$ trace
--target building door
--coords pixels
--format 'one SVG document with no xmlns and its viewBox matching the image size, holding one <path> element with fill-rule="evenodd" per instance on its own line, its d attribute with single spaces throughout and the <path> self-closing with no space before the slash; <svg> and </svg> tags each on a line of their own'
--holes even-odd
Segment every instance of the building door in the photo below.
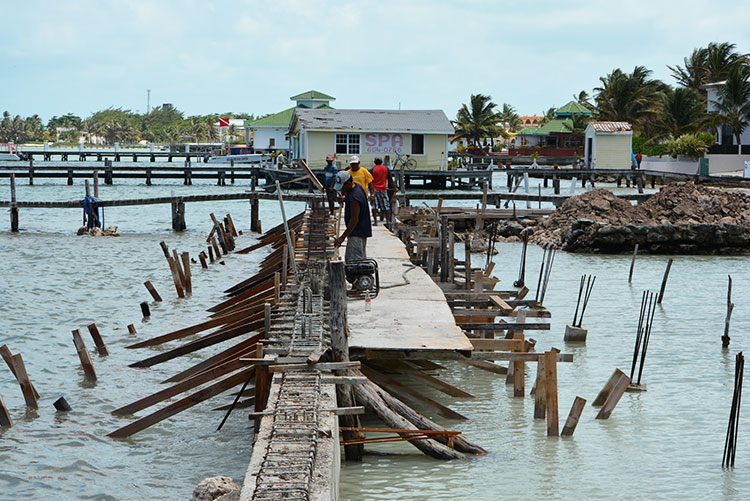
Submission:
<svg viewBox="0 0 750 501">
<path fill-rule="evenodd" d="M 592 154 L 593 146 L 593 137 L 588 137 L 587 140 L 587 145 L 586 152 L 587 150 L 586 163 L 586 167 L 591 168 L 592 168 L 592 160 L 593 152 Z"/>
</svg>

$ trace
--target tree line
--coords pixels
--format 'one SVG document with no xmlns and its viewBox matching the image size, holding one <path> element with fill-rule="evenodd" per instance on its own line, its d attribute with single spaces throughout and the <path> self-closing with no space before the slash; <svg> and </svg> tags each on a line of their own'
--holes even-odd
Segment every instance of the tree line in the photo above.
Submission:
<svg viewBox="0 0 750 501">
<path fill-rule="evenodd" d="M 153 108 L 149 113 L 140 114 L 126 109 L 112 107 L 95 112 L 85 119 L 71 113 L 60 116 L 54 116 L 45 124 L 37 114 L 27 117 L 13 116 L 6 110 L 0 121 L 0 142 L 12 142 L 16 143 L 31 142 L 56 141 L 77 143 L 82 136 L 86 142 L 103 141 L 107 144 L 119 143 L 136 143 L 140 141 L 175 144 L 183 142 L 218 142 L 222 139 L 231 141 L 239 138 L 241 131 L 231 125 L 221 139 L 216 125 L 220 117 L 252 120 L 254 115 L 245 113 L 232 113 L 201 115 L 185 117 L 183 112 L 171 105 L 167 104 Z"/>
<path fill-rule="evenodd" d="M 694 149 L 692 157 L 704 153 L 714 143 L 716 127 L 724 125 L 730 129 L 738 145 L 741 135 L 750 123 L 750 55 L 738 52 L 734 43 L 713 43 L 694 49 L 691 55 L 683 59 L 683 65 L 667 66 L 677 84 L 673 86 L 652 77 L 652 71 L 643 66 L 636 66 L 631 73 L 618 68 L 601 78 L 591 97 L 585 90 L 574 96 L 576 101 L 590 110 L 593 115 L 575 114 L 564 125 L 575 136 L 583 137 L 586 124 L 590 120 L 630 122 L 634 131 L 634 150 L 650 154 L 661 154 Z M 479 145 L 484 138 L 508 137 L 509 133 L 521 130 L 520 120 L 514 108 L 508 104 L 496 105 L 488 94 L 475 94 L 458 111 L 454 123 L 457 135 L 467 139 L 470 144 Z M 705 84 L 726 81 L 719 91 L 717 100 L 710 103 L 717 109 L 716 113 L 707 113 L 708 99 Z M 543 113 L 542 124 L 554 117 L 554 107 Z"/>
</svg>

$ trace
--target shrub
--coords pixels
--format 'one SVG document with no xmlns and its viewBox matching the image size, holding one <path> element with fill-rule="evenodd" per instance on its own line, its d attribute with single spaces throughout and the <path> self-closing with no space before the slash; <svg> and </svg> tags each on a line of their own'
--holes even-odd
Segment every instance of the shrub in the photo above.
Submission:
<svg viewBox="0 0 750 501">
<path fill-rule="evenodd" d="M 710 146 L 714 144 L 714 136 L 709 133 L 701 133 L 697 134 L 684 134 L 674 140 L 668 141 L 666 145 L 667 151 L 671 156 L 676 157 L 680 155 L 696 159 L 702 157 L 708 150 Z"/>
</svg>

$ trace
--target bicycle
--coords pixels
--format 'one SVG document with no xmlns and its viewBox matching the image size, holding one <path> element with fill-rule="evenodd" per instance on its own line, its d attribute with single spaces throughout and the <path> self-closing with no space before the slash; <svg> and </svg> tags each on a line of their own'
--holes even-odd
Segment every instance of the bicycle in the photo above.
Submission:
<svg viewBox="0 0 750 501">
<path fill-rule="evenodd" d="M 417 168 L 417 160 L 413 159 L 408 155 L 402 155 L 396 152 L 395 154 L 397 158 L 393 163 L 392 170 L 396 170 L 403 166 L 408 170 L 413 170 Z"/>
</svg>

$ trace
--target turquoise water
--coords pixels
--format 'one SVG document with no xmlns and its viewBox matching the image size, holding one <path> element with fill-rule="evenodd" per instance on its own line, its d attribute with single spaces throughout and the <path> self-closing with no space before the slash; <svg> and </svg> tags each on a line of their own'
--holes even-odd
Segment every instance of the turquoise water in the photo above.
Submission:
<svg viewBox="0 0 750 501">
<path fill-rule="evenodd" d="M 205 271 L 193 265 L 193 296 L 178 301 L 158 242 L 195 255 L 204 248 L 210 225 L 209 213 L 232 215 L 239 230 L 249 228 L 249 203 L 233 201 L 187 204 L 186 233 L 171 232 L 169 205 L 105 209 L 105 224 L 119 225 L 120 238 L 79 237 L 74 234 L 81 222 L 81 210 L 20 209 L 20 234 L 10 234 L 7 216 L 0 223 L 0 343 L 23 355 L 30 377 L 42 395 L 39 411 L 27 412 L 19 387 L 5 365 L 0 366 L 0 390 L 16 425 L 0 431 L 0 499 L 185 499 L 202 478 L 223 473 L 241 482 L 250 456 L 252 432 L 245 412 L 235 412 L 220 433 L 214 432 L 223 414 L 210 410 L 231 400 L 228 393 L 170 418 L 127 440 L 111 440 L 105 435 L 132 420 L 112 416 L 109 411 L 160 389 L 159 382 L 227 345 L 146 369 L 128 369 L 128 364 L 156 353 L 158 349 L 126 350 L 128 344 L 205 320 L 205 309 L 222 300 L 222 290 L 254 273 L 266 252 L 232 256 Z M 470 418 L 465 422 L 439 421 L 487 449 L 490 454 L 465 461 L 443 462 L 426 458 L 410 446 L 377 445 L 371 449 L 398 454 L 384 457 L 367 456 L 363 464 L 342 466 L 341 499 L 600 499 L 745 499 L 750 497 L 750 456 L 746 452 L 747 405 L 743 406 L 735 471 L 722 471 L 721 460 L 732 393 L 735 354 L 745 348 L 750 320 L 747 306 L 750 278 L 748 258 L 676 256 L 662 306 L 657 309 L 643 377 L 649 391 L 624 396 L 608 421 L 593 420 L 597 411 L 588 404 L 572 439 L 547 438 L 544 420 L 533 420 L 533 398 L 514 398 L 503 377 L 449 362 L 438 377 L 475 395 L 476 399 L 456 399 L 412 382 L 407 383 Z M 667 256 L 638 256 L 632 285 L 627 282 L 631 256 L 570 255 L 557 253 L 545 301 L 553 316 L 551 330 L 526 332 L 537 340 L 537 352 L 554 346 L 574 355 L 574 363 L 558 364 L 560 419 L 564 421 L 576 394 L 591 402 L 616 367 L 629 373 L 642 290 L 658 290 Z M 149 188 L 136 181 L 100 187 L 100 197 L 112 199 L 168 195 L 173 188 L 181 195 L 248 190 L 248 183 L 218 187 L 210 181 L 195 181 L 192 187 L 162 182 Z M 95 386 L 85 384 L 69 331 L 81 327 L 90 349 L 92 344 L 84 327 L 95 321 L 111 352 L 107 358 L 92 354 L 99 378 Z M 586 345 L 567 345 L 562 341 L 565 324 L 572 320 L 580 276 L 584 272 L 598 276 L 584 322 L 590 334 Z M 66 200 L 82 198 L 83 180 L 70 187 L 56 181 L 37 179 L 33 188 L 19 182 L 18 200 Z M 504 290 L 517 278 L 521 244 L 500 243 L 495 271 Z M 729 351 L 721 348 L 728 272 L 734 278 L 734 310 Z M 150 279 L 166 301 L 151 304 L 152 318 L 141 321 L 139 302 L 151 299 L 141 283 Z M 266 230 L 281 221 L 277 202 L 261 201 L 261 216 Z M 526 280 L 534 295 L 541 250 L 530 246 Z M 69 414 L 56 414 L 51 403 L 63 394 L 74 408 Z M 238 239 L 238 247 L 250 246 L 256 239 L 248 233 Z M 535 369 L 529 364 L 526 387 L 532 387 Z M 129 338 L 126 326 L 134 322 L 139 335 Z M 505 187 L 504 175 L 495 174 L 495 188 Z M 6 199 L 7 180 L 0 181 L 0 199 Z M 304 204 L 288 204 L 287 214 L 296 213 Z"/>
</svg>

